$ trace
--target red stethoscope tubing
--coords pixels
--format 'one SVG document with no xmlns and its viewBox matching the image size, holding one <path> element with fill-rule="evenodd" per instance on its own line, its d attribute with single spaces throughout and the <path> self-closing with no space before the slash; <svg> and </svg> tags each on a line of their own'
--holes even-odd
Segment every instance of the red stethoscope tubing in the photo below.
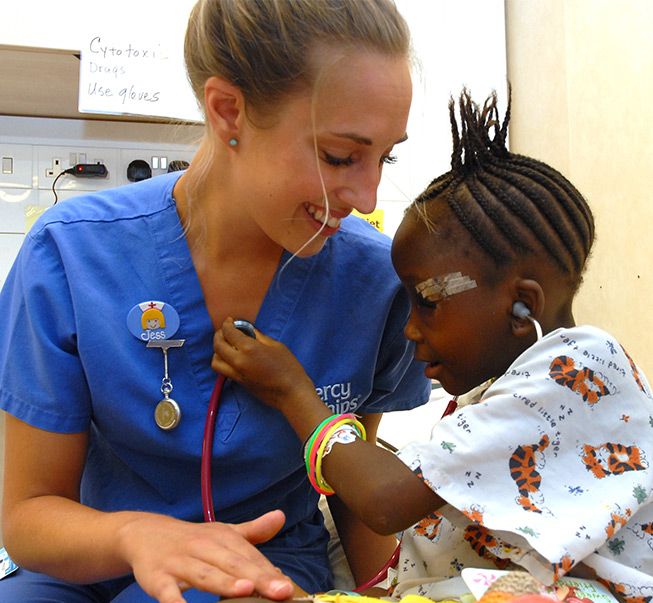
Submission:
<svg viewBox="0 0 653 603">
<path fill-rule="evenodd" d="M 214 506 L 211 483 L 211 463 L 215 424 L 221 395 L 226 378 L 222 375 L 218 375 L 209 402 L 205 424 L 202 446 L 201 469 L 201 491 L 204 520 L 208 522 L 215 522 Z M 361 592 L 374 585 L 386 577 L 388 569 L 396 564 L 400 549 L 398 545 L 392 556 L 373 578 L 356 588 L 353 592 Z"/>
<path fill-rule="evenodd" d="M 208 522 L 215 522 L 214 506 L 211 483 L 211 465 L 214 431 L 219 403 L 223 387 L 226 379 L 223 375 L 218 375 L 209 402 L 205 424 L 202 446 L 201 471 L 201 491 L 204 520 Z M 388 569 L 395 564 L 399 556 L 400 547 L 398 545 L 393 554 L 376 576 L 355 589 L 354 592 L 360 592 L 376 584 L 386 576 Z"/>
<path fill-rule="evenodd" d="M 201 491 L 204 520 L 208 522 L 215 522 L 214 508 L 211 484 L 211 463 L 215 424 L 219 402 L 226 378 L 222 375 L 218 375 L 210 399 L 206 419 L 202 447 L 201 470 Z M 399 557 L 400 551 L 399 543 L 392 555 L 375 576 L 363 584 L 355 588 L 354 592 L 360 593 L 375 585 L 382 580 L 386 578 L 389 568 L 394 567 Z M 456 407 L 455 397 L 449 403 L 443 414 L 445 416 L 452 413 Z"/>
<path fill-rule="evenodd" d="M 214 522 L 215 518 L 212 491 L 211 466 L 214 431 L 219 402 L 226 377 L 219 375 L 216 380 L 210 399 L 206 418 L 202 446 L 201 469 L 201 491 L 204 520 L 207 522 Z"/>
<path fill-rule="evenodd" d="M 361 593 L 376 585 L 387 577 L 389 569 L 395 566 L 399 558 L 400 553 L 401 543 L 398 544 L 393 553 L 389 559 L 373 578 L 355 588 L 352 592 Z"/>
</svg>

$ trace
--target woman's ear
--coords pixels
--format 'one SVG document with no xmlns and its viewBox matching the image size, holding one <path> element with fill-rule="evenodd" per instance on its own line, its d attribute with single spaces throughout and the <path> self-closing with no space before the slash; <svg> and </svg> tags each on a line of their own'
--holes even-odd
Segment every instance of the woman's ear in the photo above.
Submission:
<svg viewBox="0 0 653 603">
<path fill-rule="evenodd" d="M 214 134 L 228 146 L 233 147 L 233 140 L 239 140 L 239 131 L 244 113 L 244 97 L 240 89 L 223 78 L 216 76 L 211 76 L 204 84 L 204 101 L 206 118 Z"/>
<path fill-rule="evenodd" d="M 541 286 L 537 281 L 530 279 L 518 279 L 514 285 L 514 291 L 513 304 L 511 308 L 511 325 L 514 335 L 521 337 L 526 336 L 532 336 L 533 330 L 533 324 L 526 316 L 539 320 L 543 313 L 545 304 L 545 298 L 543 290 Z"/>
</svg>

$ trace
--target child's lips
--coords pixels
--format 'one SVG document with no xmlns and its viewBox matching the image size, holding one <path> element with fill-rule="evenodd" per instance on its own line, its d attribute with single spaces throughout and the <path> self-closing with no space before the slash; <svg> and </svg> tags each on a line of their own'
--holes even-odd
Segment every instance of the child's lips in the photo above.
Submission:
<svg viewBox="0 0 653 603">
<path fill-rule="evenodd" d="M 426 376 L 432 379 L 437 379 L 441 371 L 442 364 L 438 362 L 428 362 L 424 372 Z"/>
</svg>

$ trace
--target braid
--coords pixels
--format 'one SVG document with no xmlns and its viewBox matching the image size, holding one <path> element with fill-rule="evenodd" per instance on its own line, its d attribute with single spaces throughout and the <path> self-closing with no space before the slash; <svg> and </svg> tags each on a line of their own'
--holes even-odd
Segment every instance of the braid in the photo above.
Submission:
<svg viewBox="0 0 653 603">
<path fill-rule="evenodd" d="M 527 156 L 510 153 L 507 148 L 508 127 L 511 114 L 510 88 L 508 106 L 502 123 L 499 115 L 496 91 L 479 108 L 465 88 L 458 99 L 459 124 L 455 113 L 456 103 L 450 98 L 449 109 L 453 146 L 450 171 L 435 179 L 415 201 L 411 207 L 432 203 L 445 203 L 474 240 L 499 267 L 504 266 L 518 258 L 536 252 L 532 244 L 537 244 L 555 263 L 562 272 L 578 283 L 594 240 L 594 224 L 591 210 L 583 197 L 563 175 L 548 165 Z"/>
<path fill-rule="evenodd" d="M 525 156 L 514 154 L 513 158 L 516 165 L 522 165 L 532 169 L 533 179 L 546 178 L 553 182 L 556 197 L 558 201 L 566 207 L 576 227 L 583 235 L 585 253 L 589 254 L 594 238 L 594 226 L 593 217 L 589 207 L 575 187 L 561 174 L 546 164 Z"/>
<path fill-rule="evenodd" d="M 489 188 L 484 186 L 479 176 L 468 179 L 467 186 L 472 196 L 479 206 L 487 216 L 497 227 L 512 246 L 523 252 L 532 251 L 531 247 L 528 243 L 527 239 L 515 224 L 513 218 L 508 210 L 504 205 L 494 202 Z M 509 246 L 505 253 L 506 256 L 510 257 Z"/>
<path fill-rule="evenodd" d="M 452 137 L 452 147 L 451 164 L 453 172 L 458 172 L 462 171 L 462 151 L 461 140 L 458 129 L 455 114 L 455 106 L 453 98 L 450 98 L 449 105 L 449 109 Z"/>
<path fill-rule="evenodd" d="M 491 164 L 487 164 L 488 172 L 511 185 L 523 195 L 531 205 L 532 209 L 538 216 L 538 220 L 543 231 L 533 233 L 544 246 L 565 273 L 570 272 L 568 256 L 565 251 L 572 253 L 573 249 L 567 247 L 565 218 L 561 213 L 558 207 L 552 204 L 547 189 L 543 190 L 531 180 L 521 177 L 520 172 L 515 172 L 513 165 L 510 169 L 498 168 Z M 579 268 L 574 261 L 575 270 Z"/>
<path fill-rule="evenodd" d="M 496 238 L 486 236 L 486 226 L 485 221 L 482 216 L 482 213 L 477 206 L 476 211 L 467 211 L 468 204 L 457 200 L 454 189 L 449 189 L 446 194 L 447 203 L 458 219 L 479 244 L 491 257 L 495 258 L 500 265 L 506 263 L 509 257 L 500 243 Z"/>
</svg>

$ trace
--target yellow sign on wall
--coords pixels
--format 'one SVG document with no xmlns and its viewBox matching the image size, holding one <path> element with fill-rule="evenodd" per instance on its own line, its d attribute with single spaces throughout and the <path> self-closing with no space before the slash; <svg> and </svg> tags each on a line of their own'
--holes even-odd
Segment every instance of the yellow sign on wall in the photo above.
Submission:
<svg viewBox="0 0 653 603">
<path fill-rule="evenodd" d="M 25 233 L 29 232 L 34 223 L 48 208 L 47 206 L 27 205 L 24 212 L 25 216 Z"/>
<path fill-rule="evenodd" d="M 368 214 L 363 214 L 355 210 L 352 211 L 352 214 L 363 219 L 369 223 L 381 232 L 384 232 L 384 209 L 375 209 L 374 211 Z"/>
</svg>

